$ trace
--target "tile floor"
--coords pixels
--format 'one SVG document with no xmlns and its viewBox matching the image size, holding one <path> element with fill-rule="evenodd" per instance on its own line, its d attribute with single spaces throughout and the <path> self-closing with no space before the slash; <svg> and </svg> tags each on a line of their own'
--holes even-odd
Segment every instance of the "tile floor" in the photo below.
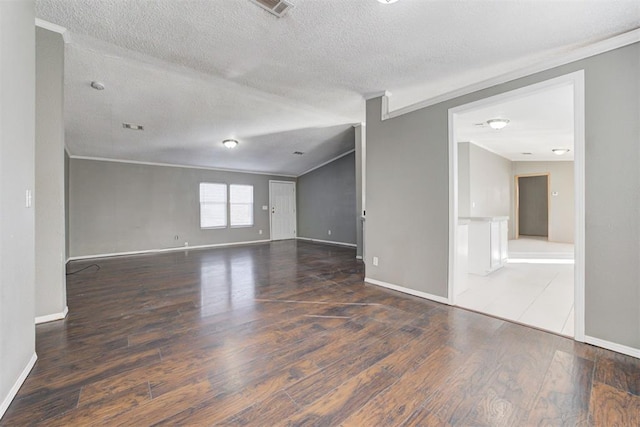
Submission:
<svg viewBox="0 0 640 427">
<path fill-rule="evenodd" d="M 510 262 L 502 268 L 486 276 L 469 274 L 461 280 L 466 280 L 467 290 L 457 296 L 456 305 L 532 326 L 552 332 L 572 337 L 574 333 L 573 303 L 574 299 L 573 272 L 573 245 L 548 243 L 537 239 L 521 239 L 517 241 L 509 241 L 509 252 Z"/>
</svg>

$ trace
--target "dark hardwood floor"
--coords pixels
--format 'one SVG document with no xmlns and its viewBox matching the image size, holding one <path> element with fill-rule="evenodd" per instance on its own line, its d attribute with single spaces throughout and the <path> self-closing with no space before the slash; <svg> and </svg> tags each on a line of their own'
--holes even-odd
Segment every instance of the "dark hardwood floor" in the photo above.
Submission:
<svg viewBox="0 0 640 427">
<path fill-rule="evenodd" d="M 541 331 L 364 284 L 362 263 L 354 259 L 354 250 L 304 242 L 287 241 L 252 246 L 112 258 L 69 263 L 71 271 L 98 264 L 68 277 L 69 318 L 36 327 L 38 362 L 0 423 L 4 426 L 44 425 L 48 426 L 245 425 L 442 426 L 446 425 L 501 426 L 555 425 L 640 426 L 640 361 Z"/>
</svg>

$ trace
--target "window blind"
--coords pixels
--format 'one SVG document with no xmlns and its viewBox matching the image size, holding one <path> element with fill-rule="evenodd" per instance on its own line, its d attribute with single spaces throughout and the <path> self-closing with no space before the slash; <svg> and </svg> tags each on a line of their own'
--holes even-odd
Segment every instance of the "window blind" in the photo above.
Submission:
<svg viewBox="0 0 640 427">
<path fill-rule="evenodd" d="M 230 185 L 230 226 L 253 226 L 253 185 Z"/>
<path fill-rule="evenodd" d="M 200 183 L 200 224 L 201 228 L 227 227 L 227 185 L 215 183 Z"/>
</svg>

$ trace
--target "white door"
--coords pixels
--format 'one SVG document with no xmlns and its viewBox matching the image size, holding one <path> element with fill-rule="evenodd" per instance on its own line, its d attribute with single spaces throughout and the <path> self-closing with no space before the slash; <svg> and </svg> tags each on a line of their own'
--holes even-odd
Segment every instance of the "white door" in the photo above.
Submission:
<svg viewBox="0 0 640 427">
<path fill-rule="evenodd" d="M 277 181 L 270 181 L 270 208 L 271 240 L 275 240 L 292 239 L 296 237 L 296 209 L 295 186 L 295 182 Z"/>
</svg>

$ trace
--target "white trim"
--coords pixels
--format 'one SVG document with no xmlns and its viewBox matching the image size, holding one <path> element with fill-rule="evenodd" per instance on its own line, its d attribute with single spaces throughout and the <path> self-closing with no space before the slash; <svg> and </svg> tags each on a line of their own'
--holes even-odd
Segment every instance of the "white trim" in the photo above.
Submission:
<svg viewBox="0 0 640 427">
<path fill-rule="evenodd" d="M 573 78 L 574 110 L 574 212 L 575 217 L 574 234 L 574 340 L 581 342 L 585 342 L 585 321 L 586 317 L 585 306 L 585 292 L 586 287 L 585 272 L 585 239 L 586 231 L 585 208 L 585 168 L 586 163 L 585 154 L 586 150 L 585 121 L 586 114 L 585 109 L 585 83 L 584 70 L 572 74 Z"/>
<path fill-rule="evenodd" d="M 456 115 L 463 112 L 513 99 L 552 88 L 572 84 L 574 96 L 574 148 L 575 228 L 574 305 L 575 320 L 574 337 L 576 341 L 584 341 L 585 309 L 585 260 L 584 253 L 585 231 L 584 199 L 585 183 L 585 120 L 584 69 L 509 91 L 452 108 L 448 109 L 449 157 L 449 249 L 448 293 L 451 304 L 455 305 L 456 294 L 455 289 L 458 201 L 458 180 L 457 161 L 458 157 L 454 121 Z"/>
<path fill-rule="evenodd" d="M 578 49 L 544 61 L 536 62 L 530 66 L 524 67 L 484 80 L 463 87 L 393 111 L 389 111 L 388 94 L 378 95 L 383 97 L 381 116 L 383 120 L 396 117 L 465 95 L 498 85 L 504 83 L 584 59 L 635 43 L 640 42 L 640 28 Z"/>
<path fill-rule="evenodd" d="M 404 293 L 416 296 L 433 301 L 444 304 L 450 304 L 447 298 L 430 294 L 412 289 L 377 280 L 366 277 L 365 276 L 364 281 L 368 283 L 390 289 Z"/>
<path fill-rule="evenodd" d="M 584 342 L 593 345 L 620 353 L 637 358 L 640 358 L 640 349 L 635 348 L 619 344 L 601 339 L 589 336 L 585 336 Z"/>
<path fill-rule="evenodd" d="M 354 148 L 329 160 L 314 167 L 306 171 L 299 175 L 298 174 L 298 178 L 313 171 L 331 163 L 354 152 L 355 152 L 355 148 Z"/>
<path fill-rule="evenodd" d="M 39 324 L 65 319 L 68 313 L 68 306 L 65 306 L 63 312 L 55 313 L 47 315 L 35 317 L 35 324 Z"/>
<path fill-rule="evenodd" d="M 213 244 L 202 245 L 183 247 L 177 247 L 157 249 L 133 251 L 110 253 L 77 256 L 69 257 L 68 261 L 110 257 L 121 256 L 144 254 L 180 251 L 186 251 L 196 249 L 215 248 L 264 243 L 269 243 L 269 240 L 258 240 L 254 241 L 248 241 Z"/>
<path fill-rule="evenodd" d="M 385 91 L 380 91 L 369 93 L 364 95 L 364 100 L 369 100 L 385 96 L 388 97 L 392 96 L 391 92 L 384 90 Z"/>
<path fill-rule="evenodd" d="M 223 172 L 240 173 L 270 176 L 290 178 L 298 178 L 294 175 L 288 175 L 276 173 L 261 172 L 242 170 L 218 168 L 198 166 L 194 166 L 174 164 L 139 161 L 115 159 L 98 157 L 70 155 L 70 159 L 87 160 L 120 163 L 141 165 L 169 167 L 190 169 L 207 170 Z"/>
<path fill-rule="evenodd" d="M 297 195 L 296 191 L 297 189 L 296 182 L 294 181 L 273 180 L 269 180 L 269 221 L 270 241 L 274 241 L 273 237 L 272 226 L 272 216 L 273 212 L 272 195 L 272 183 L 278 183 L 293 184 L 294 210 L 294 234 L 293 239 L 297 238 Z M 284 239 L 278 239 L 281 240 L 286 240 Z"/>
<path fill-rule="evenodd" d="M 357 244 L 348 243 L 342 242 L 332 241 L 316 239 L 303 237 L 296 237 L 296 239 L 313 242 L 328 244 L 339 246 L 344 246 L 348 247 L 357 248 Z"/>
<path fill-rule="evenodd" d="M 0 419 L 2 418 L 8 408 L 22 385 L 35 364 L 37 359 L 36 353 L 34 352 L 31 358 L 14 384 L 2 402 L 0 406 Z"/>
<path fill-rule="evenodd" d="M 38 27 L 54 32 L 59 33 L 62 37 L 64 43 L 70 43 L 70 34 L 67 28 L 61 26 L 39 18 L 35 18 L 35 25 Z"/>
</svg>

